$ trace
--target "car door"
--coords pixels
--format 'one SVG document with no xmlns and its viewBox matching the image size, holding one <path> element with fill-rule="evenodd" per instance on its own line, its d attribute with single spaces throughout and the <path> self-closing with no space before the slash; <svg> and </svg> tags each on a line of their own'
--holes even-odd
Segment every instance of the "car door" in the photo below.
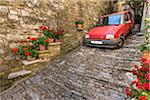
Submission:
<svg viewBox="0 0 150 100">
<path fill-rule="evenodd" d="M 130 29 L 132 29 L 134 25 L 134 17 L 130 11 L 128 13 L 129 20 L 132 22 L 129 24 Z"/>
<path fill-rule="evenodd" d="M 130 29 L 129 17 L 128 16 L 126 12 L 124 15 L 124 21 L 125 33 L 124 31 L 125 36 L 129 33 Z"/>
</svg>

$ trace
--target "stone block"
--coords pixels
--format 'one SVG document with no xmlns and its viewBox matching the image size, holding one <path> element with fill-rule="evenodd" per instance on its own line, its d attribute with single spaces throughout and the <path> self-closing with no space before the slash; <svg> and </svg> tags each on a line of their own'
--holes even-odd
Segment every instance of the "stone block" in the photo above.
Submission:
<svg viewBox="0 0 150 100">
<path fill-rule="evenodd" d="M 4 49 L 0 48 L 0 54 L 4 54 Z"/>
<path fill-rule="evenodd" d="M 41 62 L 43 60 L 39 59 L 36 59 L 38 60 L 28 61 L 26 60 L 22 61 L 23 64 L 27 66 L 28 65 L 29 65 Z"/>
<path fill-rule="evenodd" d="M 48 53 L 42 53 L 44 54 L 39 54 L 39 58 L 49 58 L 50 56 L 50 54 Z"/>
<path fill-rule="evenodd" d="M 10 48 L 14 48 L 19 46 L 19 43 L 10 43 L 9 46 Z"/>
<path fill-rule="evenodd" d="M 30 16 L 29 11 L 25 10 L 21 10 L 21 15 L 24 16 L 29 16 L 29 14 Z"/>
<path fill-rule="evenodd" d="M 4 6 L 0 6 L 0 12 L 7 13 L 8 13 L 8 7 Z"/>
<path fill-rule="evenodd" d="M 16 15 L 20 13 L 16 10 L 14 10 L 10 9 L 10 14 Z"/>
<path fill-rule="evenodd" d="M 16 21 L 20 20 L 18 16 L 13 14 L 8 14 L 8 18 L 14 20 L 18 20 Z"/>
<path fill-rule="evenodd" d="M 31 71 L 23 70 L 17 72 L 11 73 L 8 75 L 8 79 L 16 78 L 17 77 L 26 75 L 31 73 Z"/>
</svg>

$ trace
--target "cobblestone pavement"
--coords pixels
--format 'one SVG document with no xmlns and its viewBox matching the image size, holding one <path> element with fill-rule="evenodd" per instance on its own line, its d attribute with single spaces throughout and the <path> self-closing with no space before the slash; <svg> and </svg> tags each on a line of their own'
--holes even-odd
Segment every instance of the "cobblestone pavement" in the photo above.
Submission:
<svg viewBox="0 0 150 100">
<path fill-rule="evenodd" d="M 95 48 L 84 47 L 80 47 L 66 55 L 65 56 L 58 59 L 39 72 L 34 76 L 28 79 L 21 82 L 12 88 L 1 94 L 0 95 L 0 100 L 126 100 L 126 97 L 123 92 L 123 88 L 126 84 L 126 80 L 125 73 L 131 71 L 131 67 L 132 67 L 134 63 L 138 63 L 140 58 L 140 53 L 137 49 L 137 48 L 141 43 L 142 45 L 143 37 L 140 37 L 135 35 L 130 37 L 126 40 L 126 44 L 123 48 L 115 50 Z"/>
</svg>

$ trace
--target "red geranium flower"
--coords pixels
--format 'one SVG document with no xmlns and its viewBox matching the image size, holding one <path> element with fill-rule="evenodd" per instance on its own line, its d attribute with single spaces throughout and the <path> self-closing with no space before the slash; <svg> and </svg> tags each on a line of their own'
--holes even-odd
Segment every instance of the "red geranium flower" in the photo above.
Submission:
<svg viewBox="0 0 150 100">
<path fill-rule="evenodd" d="M 143 65 L 140 69 L 141 71 L 145 71 L 145 67 L 144 69 Z"/>
<path fill-rule="evenodd" d="M 137 70 L 139 68 L 138 65 L 134 65 L 134 66 Z"/>
<path fill-rule="evenodd" d="M 30 35 L 28 38 L 27 36 L 27 39 L 31 39 Z"/>
<path fill-rule="evenodd" d="M 40 26 L 40 30 L 46 30 L 46 26 Z"/>
<path fill-rule="evenodd" d="M 20 43 L 24 43 L 24 40 L 21 40 Z"/>
<path fill-rule="evenodd" d="M 33 41 L 36 41 L 36 38 L 34 37 L 30 39 Z"/>
<path fill-rule="evenodd" d="M 137 84 L 137 87 L 140 91 L 142 89 L 142 85 L 139 81 Z"/>
<path fill-rule="evenodd" d="M 149 73 L 145 75 L 146 79 L 146 80 L 150 81 L 150 73 Z"/>
<path fill-rule="evenodd" d="M 140 100 L 146 100 L 146 97 L 145 96 L 141 96 L 137 99 Z"/>
<path fill-rule="evenodd" d="M 131 92 L 129 87 L 126 87 L 124 90 L 124 91 L 127 95 L 128 96 L 132 96 L 132 92 Z"/>
<path fill-rule="evenodd" d="M 27 49 L 29 48 L 24 48 L 25 51 L 29 50 Z"/>
<path fill-rule="evenodd" d="M 141 76 L 142 78 L 143 74 L 142 71 L 141 73 L 140 71 L 139 76 Z"/>
<path fill-rule="evenodd" d="M 27 56 L 30 56 L 30 52 L 25 52 L 26 57 Z"/>
<path fill-rule="evenodd" d="M 150 72 L 150 68 L 146 67 L 148 68 L 145 68 L 146 73 L 147 72 Z"/>
<path fill-rule="evenodd" d="M 60 31 L 63 33 L 64 33 L 64 30 Z"/>
<path fill-rule="evenodd" d="M 144 83 L 144 88 L 148 90 L 150 90 L 150 83 Z"/>
<path fill-rule="evenodd" d="M 54 31 L 54 34 L 57 35 L 57 33 L 58 32 Z"/>
<path fill-rule="evenodd" d="M 132 72 L 135 76 L 137 74 L 137 70 L 134 70 L 133 68 Z"/>
<path fill-rule="evenodd" d="M 18 48 L 12 48 L 12 52 L 15 53 L 17 53 L 18 52 Z"/>
<path fill-rule="evenodd" d="M 147 61 L 145 58 L 141 58 L 141 62 L 144 63 Z"/>
<path fill-rule="evenodd" d="M 60 31 L 56 33 L 59 35 L 62 33 Z"/>
<path fill-rule="evenodd" d="M 49 38 L 44 41 L 48 43 L 50 40 Z"/>
</svg>

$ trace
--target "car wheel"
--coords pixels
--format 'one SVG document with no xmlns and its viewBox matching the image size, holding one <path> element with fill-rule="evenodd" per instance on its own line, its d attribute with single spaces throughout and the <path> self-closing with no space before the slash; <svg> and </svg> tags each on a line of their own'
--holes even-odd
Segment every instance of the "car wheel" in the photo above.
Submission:
<svg viewBox="0 0 150 100">
<path fill-rule="evenodd" d="M 123 47 L 124 43 L 124 39 L 126 39 L 122 36 L 121 36 L 117 45 L 117 48 L 119 48 Z"/>
</svg>

